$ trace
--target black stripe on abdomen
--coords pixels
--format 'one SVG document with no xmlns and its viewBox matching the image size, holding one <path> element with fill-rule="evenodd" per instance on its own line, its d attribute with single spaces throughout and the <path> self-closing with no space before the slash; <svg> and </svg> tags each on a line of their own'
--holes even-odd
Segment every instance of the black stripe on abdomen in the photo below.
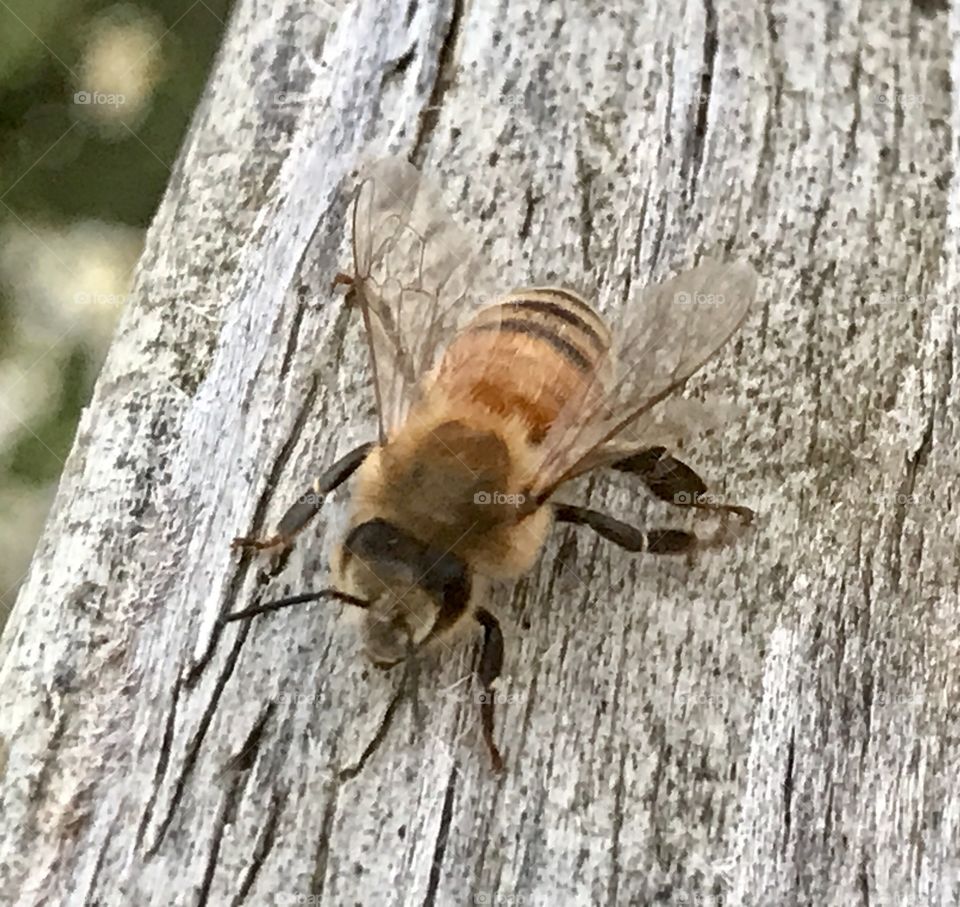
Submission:
<svg viewBox="0 0 960 907">
<path fill-rule="evenodd" d="M 576 293 L 562 287 L 547 286 L 543 287 L 534 287 L 521 292 L 527 292 L 540 293 L 554 295 L 558 297 L 594 318 L 600 317 L 590 304 Z"/>
<path fill-rule="evenodd" d="M 564 356 L 582 372 L 588 372 L 594 369 L 594 364 L 580 348 L 559 335 L 549 327 L 538 322 L 517 318 L 507 318 L 500 320 L 476 325 L 468 330 L 475 331 L 501 331 L 526 335 L 536 337 L 545 341 Z"/>
<path fill-rule="evenodd" d="M 511 298 L 500 304 L 501 308 L 509 309 L 520 312 L 525 311 L 535 312 L 561 320 L 582 332 L 592 343 L 598 354 L 607 351 L 607 344 L 595 328 L 577 313 L 558 303 L 535 299 Z"/>
<path fill-rule="evenodd" d="M 606 330 L 607 325 L 597 310 L 579 294 L 571 290 L 567 290 L 562 287 L 526 287 L 516 292 L 518 296 L 528 293 L 538 294 L 542 293 L 545 296 L 555 296 L 563 302 L 597 322 Z"/>
</svg>

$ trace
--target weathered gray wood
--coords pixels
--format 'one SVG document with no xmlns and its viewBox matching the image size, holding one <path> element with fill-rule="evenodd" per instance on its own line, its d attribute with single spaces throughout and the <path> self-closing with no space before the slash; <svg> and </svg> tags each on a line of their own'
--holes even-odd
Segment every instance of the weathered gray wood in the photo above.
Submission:
<svg viewBox="0 0 960 907">
<path fill-rule="evenodd" d="M 17 904 L 960 904 L 960 787 L 956 334 L 959 201 L 952 160 L 960 118 L 948 70 L 960 19 L 934 2 L 652 2 L 641 5 L 502 3 L 334 6 L 289 0 L 239 4 L 210 86 L 147 242 L 135 293 L 78 434 L 48 526 L 2 643 L 0 734 L 8 754 L 0 797 L 0 899 Z M 441 180 L 465 223 L 481 235 L 505 285 L 550 278 L 591 286 L 615 322 L 627 280 L 639 284 L 688 264 L 698 251 L 748 255 L 761 274 L 761 300 L 741 336 L 687 391 L 734 401 L 740 414 L 689 455 L 724 495 L 759 509 L 757 527 L 733 550 L 706 554 L 696 565 L 631 558 L 575 530 L 559 531 L 534 575 L 493 600 L 509 638 L 498 730 L 510 771 L 500 780 L 489 774 L 468 677 L 476 651 L 468 639 L 422 672 L 427 728 L 417 737 L 404 709 L 387 743 L 355 781 L 336 780 L 374 731 L 398 678 L 364 669 L 355 632 L 338 607 L 313 606 L 216 633 L 217 615 L 247 605 L 259 583 L 272 595 L 319 586 L 342 495 L 274 578 L 228 551 L 230 537 L 269 528 L 318 468 L 375 432 L 360 329 L 327 286 L 345 260 L 342 178 L 365 156 L 407 151 Z M 589 486 L 591 502 L 640 521 L 681 521 L 617 475 Z"/>
</svg>

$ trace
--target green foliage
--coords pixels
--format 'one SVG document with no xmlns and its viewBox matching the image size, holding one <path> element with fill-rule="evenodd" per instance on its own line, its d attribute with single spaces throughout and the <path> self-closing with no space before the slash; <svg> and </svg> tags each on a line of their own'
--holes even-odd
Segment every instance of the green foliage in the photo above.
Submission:
<svg viewBox="0 0 960 907">
<path fill-rule="evenodd" d="M 40 416 L 29 431 L 25 431 L 11 447 L 9 463 L 9 478 L 23 480 L 35 484 L 45 484 L 57 481 L 64 462 L 71 448 L 79 413 L 87 401 L 94 374 L 91 357 L 82 346 L 73 349 L 67 357 L 61 371 L 62 389 L 59 401 L 53 410 Z"/>
<path fill-rule="evenodd" d="M 0 265 L 6 249 L 38 248 L 62 263 L 67 286 L 49 286 L 59 280 L 38 262 L 17 262 L 38 285 L 13 285 L 12 271 L 0 269 L 0 395 L 4 404 L 0 421 L 7 434 L 0 434 L 0 494 L 37 501 L 36 526 L 70 449 L 82 407 L 87 403 L 108 341 L 109 321 L 74 304 L 77 297 L 96 288 L 101 271 L 112 270 L 104 282 L 104 294 L 117 292 L 110 282 L 123 281 L 124 263 L 135 254 L 137 231 L 146 229 L 161 197 L 225 29 L 232 0 L 147 0 L 137 3 L 83 2 L 79 0 L 6 0 L 0 4 Z M 104 264 L 87 253 L 61 256 L 61 245 L 76 235 L 90 237 L 89 222 L 124 228 L 105 233 L 127 243 Z M 141 104 L 114 104 L 114 111 L 90 109 L 75 93 L 96 86 L 94 72 L 113 91 L 146 100 Z M 24 551 L 8 557 L 22 562 L 0 565 L 0 605 L 9 600 L 24 569 L 32 540 L 25 539 Z M 8 514 L 11 532 L 21 524 Z M 14 234 L 28 241 L 8 245 Z M 6 515 L 0 509 L 0 531 Z"/>
<path fill-rule="evenodd" d="M 6 207 L 0 207 L 0 221 L 15 215 L 23 219 L 38 218 L 50 221 L 95 218 L 146 227 L 165 186 L 178 149 L 201 92 L 230 8 L 229 0 L 165 3 L 154 0 L 127 9 L 157 17 L 159 68 L 156 86 L 146 116 L 107 131 L 85 120 L 74 99 L 82 66 L 82 52 L 95 22 L 117 6 L 109 3 L 89 3 L 79 7 L 73 2 L 15 0 L 0 8 L 0 195 Z M 17 17 L 39 36 L 34 38 Z"/>
</svg>

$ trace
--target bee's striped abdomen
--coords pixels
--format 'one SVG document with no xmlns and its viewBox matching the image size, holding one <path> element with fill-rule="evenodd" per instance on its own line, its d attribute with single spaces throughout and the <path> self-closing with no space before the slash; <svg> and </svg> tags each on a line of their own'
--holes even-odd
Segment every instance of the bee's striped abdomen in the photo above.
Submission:
<svg viewBox="0 0 960 907">
<path fill-rule="evenodd" d="M 584 371 L 592 370 L 609 349 L 611 338 L 609 330 L 599 315 L 583 300 L 573 292 L 558 288 L 533 288 L 512 293 L 502 301 L 483 310 L 465 329 L 465 333 L 474 330 L 496 329 L 502 332 L 523 334 L 543 340 L 567 357 L 571 364 Z"/>
<path fill-rule="evenodd" d="M 437 378 L 447 394 L 483 403 L 487 408 L 505 414 L 519 414 L 528 425 L 530 439 L 535 442 L 542 438 L 565 404 L 582 396 L 588 386 L 604 383 L 610 368 L 611 333 L 603 320 L 578 294 L 559 288 L 533 288 L 514 292 L 498 303 L 483 309 L 451 342 Z"/>
</svg>

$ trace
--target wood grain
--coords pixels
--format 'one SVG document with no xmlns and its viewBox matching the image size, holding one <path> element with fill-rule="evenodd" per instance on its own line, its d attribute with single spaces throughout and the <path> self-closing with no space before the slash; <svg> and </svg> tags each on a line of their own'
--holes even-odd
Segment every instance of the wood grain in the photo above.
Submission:
<svg viewBox="0 0 960 907">
<path fill-rule="evenodd" d="M 217 65 L 150 233 L 131 303 L 81 425 L 41 544 L 0 647 L 0 732 L 7 755 L 0 797 L 0 898 L 15 904 L 548 904 L 943 905 L 960 903 L 958 536 L 957 262 L 960 210 L 955 174 L 959 12 L 943 3 L 714 0 L 613 5 L 585 2 L 334 4 L 239 2 Z M 497 728 L 509 771 L 499 780 L 487 768 L 470 677 L 477 645 L 466 637 L 421 672 L 426 727 L 418 734 L 404 708 L 386 744 L 354 781 L 337 780 L 375 731 L 399 678 L 365 669 L 355 628 L 337 605 L 318 605 L 218 631 L 217 617 L 254 601 L 321 586 L 345 500 L 341 494 L 280 570 L 228 550 L 231 536 L 266 531 L 320 468 L 376 432 L 360 327 L 328 283 L 346 263 L 345 180 L 362 159 L 400 153 L 436 175 L 463 224 L 478 234 L 505 287 L 554 279 L 590 291 L 614 323 L 637 287 L 708 255 L 747 256 L 761 275 L 760 300 L 738 339 L 687 388 L 690 399 L 730 401 L 734 413 L 685 454 L 723 498 L 758 510 L 756 528 L 736 546 L 697 561 L 633 558 L 577 530 L 558 531 L 534 574 L 492 596 L 508 641 Z M 621 475 L 593 480 L 575 497 L 639 523 L 687 523 Z"/>
</svg>

